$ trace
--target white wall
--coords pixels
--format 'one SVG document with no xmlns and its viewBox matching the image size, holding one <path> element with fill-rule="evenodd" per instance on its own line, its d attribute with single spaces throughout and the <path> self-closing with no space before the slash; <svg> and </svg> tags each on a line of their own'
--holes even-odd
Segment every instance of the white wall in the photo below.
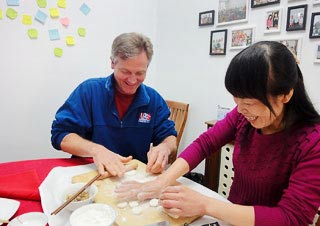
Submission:
<svg viewBox="0 0 320 226">
<path fill-rule="evenodd" d="M 155 85 L 166 98 L 180 100 L 190 104 L 190 111 L 184 134 L 179 149 L 182 150 L 202 133 L 206 130 L 205 121 L 216 118 L 217 114 L 217 105 L 231 107 L 235 106 L 231 97 L 224 88 L 224 77 L 228 64 L 232 58 L 239 50 L 229 50 L 230 38 L 230 29 L 236 27 L 254 25 L 256 26 L 257 41 L 258 40 L 296 36 L 303 37 L 302 46 L 302 57 L 300 66 L 304 74 L 306 86 L 312 100 L 320 110 L 320 94 L 319 90 L 320 78 L 320 64 L 315 65 L 313 62 L 315 51 L 315 43 L 320 41 L 320 40 L 309 40 L 309 33 L 311 12 L 320 12 L 320 5 L 314 6 L 311 4 L 312 0 L 304 1 L 293 1 L 288 4 L 287 0 L 281 0 L 281 4 L 272 5 L 251 9 L 249 6 L 249 22 L 238 24 L 231 24 L 227 26 L 216 26 L 217 18 L 218 1 L 206 0 L 199 1 L 197 0 L 162 0 L 159 5 L 157 31 L 157 38 L 159 42 L 159 57 L 157 63 L 157 73 Z M 299 31 L 285 32 L 285 26 L 286 22 L 287 6 L 305 4 L 308 3 L 308 14 L 307 18 L 306 31 Z M 228 29 L 227 56 L 209 56 L 210 31 L 218 29 Z M 263 35 L 265 11 L 276 7 L 283 7 L 282 30 L 280 34 L 275 34 Z M 216 11 L 215 25 L 200 27 L 198 25 L 198 18 L 199 12 L 207 11 L 212 9 Z M 204 167 L 203 162 L 195 170 L 203 173 Z"/>
<path fill-rule="evenodd" d="M 206 130 L 205 121 L 216 118 L 217 104 L 229 107 L 234 107 L 233 99 L 226 91 L 224 87 L 224 75 L 231 58 L 240 51 L 229 50 L 229 42 L 226 56 L 209 56 L 210 30 L 230 28 L 248 25 L 257 25 L 257 39 L 285 37 L 298 35 L 303 37 L 303 44 L 301 66 L 311 98 L 320 110 L 320 97 L 318 89 L 320 82 L 320 65 L 313 64 L 314 44 L 320 40 L 312 40 L 308 39 L 311 12 L 320 11 L 320 6 L 315 7 L 311 4 L 311 0 L 290 2 L 289 6 L 309 3 L 306 31 L 286 32 L 285 27 L 287 0 L 282 0 L 280 5 L 272 5 L 249 10 L 249 22 L 245 23 L 226 26 L 216 26 L 198 27 L 198 20 L 199 12 L 218 9 L 218 1 L 206 0 L 152 0 L 112 0 L 108 1 L 92 0 L 86 2 L 91 8 L 89 15 L 85 17 L 78 13 L 78 10 L 70 10 L 70 14 L 75 22 L 87 28 L 87 36 L 83 39 L 78 39 L 75 47 L 64 47 L 65 53 L 61 59 L 53 57 L 51 53 L 54 42 L 48 40 L 46 26 L 34 22 L 35 26 L 44 33 L 36 40 L 29 40 L 26 34 L 27 27 L 21 24 L 20 18 L 12 21 L 5 17 L 0 22 L 0 68 L 1 72 L 0 93 L 0 101 L 2 105 L 0 115 L 0 150 L 2 154 L 1 161 L 60 156 L 50 145 L 50 128 L 55 112 L 79 82 L 87 78 L 101 75 L 111 72 L 109 62 L 110 45 L 114 37 L 121 32 L 138 31 L 150 36 L 154 43 L 155 49 L 155 55 L 148 72 L 146 83 L 156 88 L 165 98 L 183 101 L 190 104 L 190 113 L 182 140 L 180 144 L 180 151 Z M 283 6 L 282 30 L 281 34 L 263 35 L 265 10 Z M 34 2 L 22 1 L 21 7 L 26 11 L 33 12 L 36 7 Z M 71 8 L 78 9 L 77 1 L 67 1 Z M 5 0 L 0 0 L 0 8 L 6 9 Z M 203 172 L 203 163 L 195 171 Z M 58 43 L 63 46 L 63 41 Z"/>
<path fill-rule="evenodd" d="M 103 1 L 99 0 L 81 1 L 68 1 L 66 10 L 60 9 L 61 16 L 69 16 L 71 20 L 70 26 L 66 30 L 55 20 L 48 19 L 44 25 L 34 21 L 32 27 L 21 24 L 21 17 L 22 13 L 34 15 L 36 11 L 36 1 L 21 1 L 20 7 L 11 7 L 20 13 L 17 19 L 11 20 L 4 15 L 7 8 L 6 0 L 0 0 L 0 8 L 3 12 L 4 17 L 0 22 L 0 101 L 1 105 L 0 118 L 0 149 L 1 155 L 0 162 L 27 159 L 47 157 L 69 156 L 53 149 L 50 142 L 50 133 L 51 125 L 55 113 L 73 89 L 82 81 L 90 77 L 104 76 L 111 72 L 109 58 L 113 39 L 120 33 L 134 31 L 141 32 L 147 35 L 155 42 L 156 0 L 123 0 Z M 61 31 L 60 36 L 71 34 L 75 35 L 76 43 L 74 47 L 66 47 L 64 40 L 50 41 L 48 35 L 48 29 L 57 28 Z M 38 40 L 30 40 L 26 34 L 28 27 L 38 28 L 39 34 Z M 65 49 L 62 58 L 53 57 L 53 49 L 56 45 Z M 78 10 L 83 1 L 92 9 L 86 17 Z M 87 33 L 86 38 L 79 38 L 75 32 L 78 26 L 86 27 Z M 44 11 L 48 13 L 48 9 L 55 6 L 56 1 L 48 1 L 48 6 Z M 150 67 L 149 73 L 153 75 L 157 57 Z"/>
</svg>

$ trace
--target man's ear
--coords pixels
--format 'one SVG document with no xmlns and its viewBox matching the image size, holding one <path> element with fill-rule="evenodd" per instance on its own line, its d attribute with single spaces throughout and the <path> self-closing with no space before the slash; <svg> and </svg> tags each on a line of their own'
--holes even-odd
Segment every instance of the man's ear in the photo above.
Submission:
<svg viewBox="0 0 320 226">
<path fill-rule="evenodd" d="M 288 103 L 292 97 L 294 92 L 294 89 L 291 89 L 287 95 L 286 93 L 283 97 L 283 101 L 282 99 L 283 103 Z"/>
<path fill-rule="evenodd" d="M 111 63 L 111 67 L 113 70 L 115 66 L 114 59 L 113 60 L 111 56 L 110 58 Z"/>
</svg>

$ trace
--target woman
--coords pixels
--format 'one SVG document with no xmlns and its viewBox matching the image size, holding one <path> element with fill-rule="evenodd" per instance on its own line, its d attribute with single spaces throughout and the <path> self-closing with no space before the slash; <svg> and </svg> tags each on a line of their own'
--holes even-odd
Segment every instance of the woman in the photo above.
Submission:
<svg viewBox="0 0 320 226">
<path fill-rule="evenodd" d="M 119 197 L 128 197 L 129 193 L 135 193 L 141 199 L 156 197 L 161 190 L 160 203 L 168 213 L 183 216 L 209 215 L 234 225 L 282 226 L 287 225 L 293 226 L 311 224 L 320 204 L 320 117 L 311 103 L 305 90 L 302 74 L 291 52 L 281 43 L 269 41 L 263 41 L 246 48 L 234 57 L 228 68 L 225 79 L 225 85 L 228 91 L 232 94 L 237 105 L 224 119 L 218 122 L 210 129 L 204 133 L 182 152 L 172 166 L 154 181 L 147 184 L 128 183 L 118 188 Z M 192 170 L 205 158 L 232 140 L 235 142 L 233 156 L 234 178 L 228 198 L 233 204 L 223 202 L 206 196 L 183 186 L 169 186 L 179 177 Z"/>
</svg>

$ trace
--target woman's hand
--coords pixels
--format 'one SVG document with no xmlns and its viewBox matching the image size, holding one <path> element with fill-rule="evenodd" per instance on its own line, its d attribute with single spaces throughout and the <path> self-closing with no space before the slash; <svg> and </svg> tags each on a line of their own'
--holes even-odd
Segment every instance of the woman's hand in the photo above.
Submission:
<svg viewBox="0 0 320 226">
<path fill-rule="evenodd" d="M 162 205 L 165 211 L 172 215 L 188 217 L 197 216 L 201 216 L 206 214 L 206 209 L 205 204 L 209 198 L 185 186 L 180 185 L 178 186 L 170 186 L 164 189 L 160 195 L 160 205 Z"/>
<path fill-rule="evenodd" d="M 158 198 L 161 192 L 164 188 L 166 184 L 160 179 L 158 178 L 155 180 L 144 183 L 140 183 L 135 181 L 131 181 L 123 182 L 120 186 L 116 187 L 115 192 L 118 194 L 116 195 L 119 200 L 130 200 L 135 199 L 141 201 L 148 199 L 157 198 Z"/>
</svg>

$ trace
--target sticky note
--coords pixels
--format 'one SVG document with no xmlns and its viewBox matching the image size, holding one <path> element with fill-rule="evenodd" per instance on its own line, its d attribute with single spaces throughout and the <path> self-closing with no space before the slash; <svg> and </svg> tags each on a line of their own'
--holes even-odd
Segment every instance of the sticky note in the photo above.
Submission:
<svg viewBox="0 0 320 226">
<path fill-rule="evenodd" d="M 45 8 L 47 5 L 47 1 L 45 0 L 37 0 L 37 4 L 39 8 Z"/>
<path fill-rule="evenodd" d="M 7 17 L 13 20 L 14 19 L 15 19 L 18 15 L 17 11 L 13 10 L 15 9 L 9 8 L 6 10 L 6 13 Z"/>
<path fill-rule="evenodd" d="M 73 46 L 75 43 L 74 37 L 72 36 L 67 36 L 66 39 L 66 44 L 69 46 Z"/>
<path fill-rule="evenodd" d="M 52 29 L 48 31 L 49 33 L 49 37 L 51 41 L 54 40 L 59 40 L 60 38 L 60 37 L 58 29 Z"/>
<path fill-rule="evenodd" d="M 0 10 L 0 19 L 4 18 L 3 17 L 3 13 L 1 8 Z"/>
<path fill-rule="evenodd" d="M 46 14 L 40 10 L 38 10 L 35 16 L 35 19 L 39 22 L 43 24 L 44 24 L 47 18 L 47 14 Z"/>
<path fill-rule="evenodd" d="M 58 0 L 57 4 L 59 8 L 66 8 L 66 0 Z"/>
<path fill-rule="evenodd" d="M 32 16 L 25 14 L 23 14 L 22 17 L 22 23 L 25 25 L 31 25 L 32 23 Z"/>
<path fill-rule="evenodd" d="M 57 48 L 54 48 L 54 55 L 57 57 L 61 57 L 63 54 L 63 49 L 59 48 L 55 47 Z"/>
<path fill-rule="evenodd" d="M 69 18 L 67 17 L 63 17 L 65 18 L 61 18 L 60 21 L 60 22 L 63 26 L 68 27 L 70 22 Z"/>
<path fill-rule="evenodd" d="M 80 11 L 85 15 L 87 15 L 90 11 L 91 10 L 88 5 L 87 5 L 84 3 L 83 3 L 80 8 Z"/>
<path fill-rule="evenodd" d="M 38 35 L 38 31 L 35 29 L 28 29 L 28 35 L 30 39 L 37 39 Z"/>
<path fill-rule="evenodd" d="M 82 27 L 79 27 L 78 30 L 78 35 L 82 37 L 85 37 L 86 33 L 86 29 Z"/>
<path fill-rule="evenodd" d="M 7 0 L 7 5 L 10 6 L 19 6 L 20 4 L 20 0 Z"/>
<path fill-rule="evenodd" d="M 56 8 L 50 8 L 50 14 L 51 18 L 58 18 L 60 14 L 58 9 Z"/>
</svg>

